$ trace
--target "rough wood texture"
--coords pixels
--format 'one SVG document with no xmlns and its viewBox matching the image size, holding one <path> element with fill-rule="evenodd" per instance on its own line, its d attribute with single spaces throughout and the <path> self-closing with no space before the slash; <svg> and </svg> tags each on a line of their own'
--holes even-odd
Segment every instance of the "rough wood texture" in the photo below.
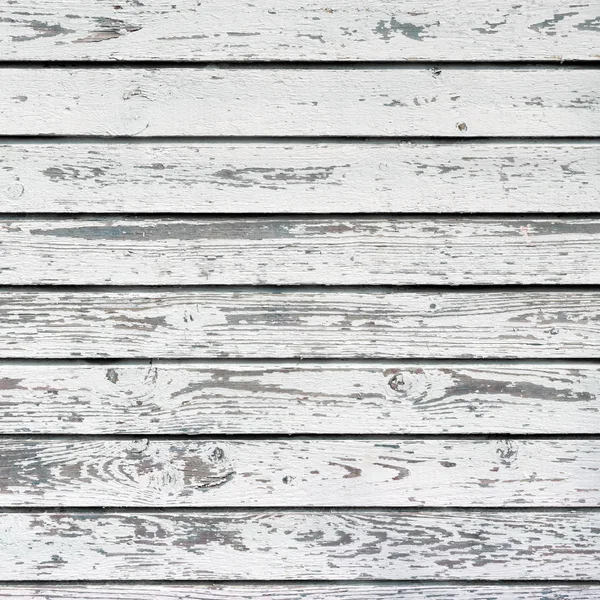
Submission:
<svg viewBox="0 0 600 600">
<path fill-rule="evenodd" d="M 600 595 L 600 586 L 588 584 L 558 585 L 549 583 L 545 585 L 495 585 L 421 584 L 403 585 L 379 583 L 380 584 L 358 583 L 351 584 L 234 584 L 203 584 L 199 583 L 184 585 L 149 584 L 145 585 L 102 584 L 70 585 L 43 584 L 12 587 L 8 585 L 0 587 L 0 598 L 16 600 L 114 600 L 262 600 L 266 598 L 273 600 L 572 600 L 597 600 Z"/>
<path fill-rule="evenodd" d="M 5 266 L 0 271 L 0 284 L 19 284 L 164 285 L 182 284 L 279 285 L 312 284 L 336 285 L 579 284 L 600 284 L 600 219 L 460 219 L 362 218 L 342 219 L 302 218 L 160 219 L 146 220 L 131 217 L 126 219 L 69 220 L 0 220 L 0 259 Z"/>
<path fill-rule="evenodd" d="M 0 574 L 3 580 L 65 580 L 214 579 L 231 580 L 254 579 L 390 579 L 490 580 L 499 579 L 597 580 L 600 576 L 600 511 L 507 512 L 503 511 L 452 511 L 414 512 L 377 510 L 373 511 L 214 512 L 130 513 L 7 513 L 0 515 Z"/>
<path fill-rule="evenodd" d="M 495 440 L 407 440 L 391 437 L 384 440 L 296 439 L 231 440 L 220 438 L 202 441 L 133 439 L 125 440 L 0 438 L 0 505 L 19 507 L 71 506 L 90 507 L 269 507 L 352 506 L 389 507 L 430 506 L 441 507 L 600 506 L 600 442 L 593 440 L 528 440 L 511 438 Z"/>
<path fill-rule="evenodd" d="M 183 136 L 448 136 L 600 136 L 600 70 L 571 68 L 495 68 L 445 67 L 440 70 L 420 67 L 392 68 L 373 67 L 333 68 L 204 68 L 122 69 L 49 68 L 32 72 L 22 68 L 2 69 L 0 129 L 4 135 Z"/>
<path fill-rule="evenodd" d="M 330 5 L 312 0 L 256 0 L 251 3 L 237 3 L 231 0 L 180 0 L 175 4 L 163 0 L 150 3 L 83 0 L 48 0 L 41 5 L 33 0 L 13 0 L 0 11 L 0 49 L 5 60 L 216 60 L 530 60 L 598 59 L 599 10 L 596 4 L 590 1 L 573 4 L 558 0 L 535 0 L 524 5 L 504 0 L 494 0 L 485 3 L 469 0 L 462 2 L 459 10 L 448 0 L 429 2 L 410 0 L 400 4 L 387 0 L 373 0 L 367 4 L 353 0 L 338 0 Z"/>
<path fill-rule="evenodd" d="M 135 358 L 284 358 L 289 357 L 328 358 L 478 358 L 600 358 L 600 292 L 593 290 L 535 290 L 469 291 L 465 292 L 331 289 L 191 289 L 107 291 L 101 288 L 95 291 L 1 290 L 0 356 L 6 358 L 73 358 L 92 357 Z"/>
<path fill-rule="evenodd" d="M 101 365 L 36 363 L 11 363 L 0 365 L 0 433 L 5 434 L 112 434 L 276 434 L 299 433 L 349 434 L 522 433 L 600 433 L 600 366 L 586 363 L 410 363 L 284 363 L 252 362 L 165 363 L 160 361 L 143 364 L 116 363 Z"/>
<path fill-rule="evenodd" d="M 2 213 L 55 212 L 233 213 L 452 212 L 531 212 L 597 212 L 600 193 L 600 145 L 593 143 L 488 143 L 334 142 L 312 142 L 162 143 L 141 142 L 133 143 L 0 143 L 0 192 Z"/>
</svg>

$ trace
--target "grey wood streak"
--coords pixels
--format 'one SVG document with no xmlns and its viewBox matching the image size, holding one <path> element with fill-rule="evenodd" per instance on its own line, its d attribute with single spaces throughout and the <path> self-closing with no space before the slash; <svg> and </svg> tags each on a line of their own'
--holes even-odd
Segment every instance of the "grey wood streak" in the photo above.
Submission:
<svg viewBox="0 0 600 600">
<path fill-rule="evenodd" d="M 600 595 L 600 586 L 589 584 L 560 585 L 549 583 L 543 585 L 437 584 L 407 584 L 401 585 L 390 583 L 369 584 L 356 582 L 342 585 L 325 583 L 311 584 L 277 584 L 273 583 L 259 584 L 206 584 L 198 583 L 186 585 L 148 584 L 87 584 L 83 585 L 65 584 L 46 584 L 11 586 L 6 584 L 0 588 L 0 598 L 10 600 L 97 600 L 261 600 L 268 598 L 274 600 L 597 600 Z"/>
<path fill-rule="evenodd" d="M 445 67 L 441 70 L 421 67 L 389 68 L 363 66 L 346 68 L 168 68 L 156 69 L 122 68 L 102 69 L 50 68 L 36 71 L 35 77 L 22 68 L 2 69 L 0 129 L 4 135 L 179 136 L 442 136 L 460 137 L 481 136 L 600 136 L 600 70 L 569 68 L 533 68 Z"/>
<path fill-rule="evenodd" d="M 135 438 L 127 440 L 0 438 L 0 506 L 129 507 L 298 507 L 333 506 L 399 507 L 420 506 L 449 507 L 600 506 L 600 442 L 593 440 L 531 440 L 511 438 L 492 440 L 406 440 L 392 437 L 384 439 L 293 439 L 232 440 L 225 438 L 197 441 L 174 438 L 166 441 Z"/>
<path fill-rule="evenodd" d="M 182 512 L 119 513 L 7 513 L 0 515 L 0 575 L 3 580 L 133 580 L 196 579 L 201 580 L 290 579 L 391 579 L 489 580 L 500 579 L 597 580 L 600 575 L 600 512 L 596 511 L 426 511 L 411 512 L 382 510 L 333 512 L 329 511 Z"/>
<path fill-rule="evenodd" d="M 105 365 L 13 363 L 0 365 L 0 434 L 274 434 L 303 433 L 342 434 L 531 433 L 600 433 L 600 366 L 586 363 L 437 363 L 317 363 L 214 362 L 185 364 L 157 362 L 144 364 L 109 363 Z"/>
<path fill-rule="evenodd" d="M 0 51 L 7 60 L 242 60 L 529 60 L 598 59 L 599 10 L 594 2 L 535 1 L 522 5 L 506 0 L 493 0 L 485 3 L 469 0 L 462 2 L 459 10 L 448 0 L 427 3 L 411 0 L 398 4 L 389 0 L 373 0 L 367 4 L 353 0 L 338 0 L 330 5 L 312 0 L 256 0 L 251 3 L 238 3 L 231 0 L 185 0 L 150 3 L 47 0 L 42 7 L 35 0 L 11 0 L 0 13 Z"/>
<path fill-rule="evenodd" d="M 596 143 L 489 143 L 336 142 L 182 142 L 178 143 L 135 141 L 138 143 L 0 143 L 0 195 L 3 213 L 50 212 L 236 213 L 449 212 L 560 213 L 597 211 L 600 192 L 600 146 Z"/>
<path fill-rule="evenodd" d="M 506 358 L 600 358 L 600 292 L 594 289 L 469 291 L 465 292 L 331 289 L 171 289 L 156 291 L 151 289 L 78 291 L 6 290 L 0 291 L 0 356 L 7 358 L 71 358 L 94 357 L 145 358 L 283 358 L 287 357 L 326 358 L 471 358 L 475 357 Z"/>
<path fill-rule="evenodd" d="M 56 284 L 171 285 L 175 284 L 290 285 L 303 284 L 350 285 L 571 284 L 600 284 L 600 219 L 468 219 L 362 218 L 342 219 L 302 218 L 158 219 L 146 220 L 132 217 L 127 219 L 49 220 L 1 220 L 0 225 L 0 284 Z"/>
</svg>

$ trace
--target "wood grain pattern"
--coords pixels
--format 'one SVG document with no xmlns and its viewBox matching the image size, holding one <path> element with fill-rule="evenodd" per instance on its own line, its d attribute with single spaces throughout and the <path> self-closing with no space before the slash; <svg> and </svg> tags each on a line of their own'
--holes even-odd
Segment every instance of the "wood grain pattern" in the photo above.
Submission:
<svg viewBox="0 0 600 600">
<path fill-rule="evenodd" d="M 600 72 L 591 61 L 599 60 L 600 12 L 595 4 L 534 0 L 525 6 L 504 0 L 416 2 L 339 0 L 331 6 L 311 0 L 109 2 L 105 0 L 10 0 L 0 11 L 0 213 L 0 360 L 0 449 L 0 600 L 210 600 L 386 600 L 596 600 L 600 592 L 600 444 L 600 419 L 600 286 L 600 271 L 600 143 Z M 461 286 L 553 286 L 448 289 Z"/>
<path fill-rule="evenodd" d="M 507 512 L 503 511 L 454 511 L 414 512 L 377 510 L 373 511 L 212 512 L 132 513 L 6 513 L 0 515 L 0 574 L 3 580 L 116 580 L 211 579 L 232 580 L 255 579 L 391 579 L 490 580 L 499 579 L 598 580 L 600 573 L 600 513 L 596 511 Z"/>
<path fill-rule="evenodd" d="M 153 440 L 134 438 L 127 440 L 0 438 L 0 505 L 19 507 L 72 506 L 89 507 L 290 507 L 333 506 L 401 507 L 418 506 L 453 507 L 600 506 L 600 442 L 593 440 L 531 440 L 511 438 L 492 440 L 407 440 L 391 437 L 384 440 L 315 439 L 205 440 Z"/>
<path fill-rule="evenodd" d="M 408 584 L 401 585 L 389 583 L 370 584 L 357 582 L 343 585 L 322 583 L 316 584 L 235 584 L 205 584 L 199 583 L 179 585 L 153 584 L 104 584 L 68 585 L 44 584 L 15 586 L 5 585 L 0 587 L 0 598 L 15 600 L 122 600 L 232 600 L 263 600 L 267 598 L 274 600 L 490 600 L 597 600 L 600 594 L 600 587 L 592 584 L 559 585 L 550 583 L 543 585 L 523 585 Z"/>
<path fill-rule="evenodd" d="M 581 362 L 557 363 L 426 363 L 344 363 L 304 361 L 300 363 L 238 362 L 175 363 L 151 361 L 144 364 L 110 363 L 103 365 L 36 363 L 0 363 L 0 434 L 260 434 L 317 433 L 328 434 L 545 433 L 600 433 L 600 366 Z"/>
<path fill-rule="evenodd" d="M 543 213 L 597 212 L 600 189 L 600 145 L 593 143 L 508 143 L 320 142 L 246 142 L 230 143 L 72 143 L 0 143 L 0 192 L 3 213 L 51 212 L 238 213 L 466 212 Z"/>
<path fill-rule="evenodd" d="M 148 358 L 297 358 L 395 358 L 402 357 L 429 358 L 529 358 L 600 358 L 600 292 L 565 288 L 557 291 L 538 290 L 469 291 L 465 292 L 331 289 L 191 289 L 106 291 L 100 288 L 95 291 L 0 290 L 0 356 L 6 358 Z"/>
<path fill-rule="evenodd" d="M 437 136 L 463 137 L 480 136 L 600 136 L 600 70 L 579 68 L 496 68 L 444 67 L 441 71 L 422 67 L 388 68 L 363 66 L 348 68 L 167 68 L 159 69 L 119 68 L 105 69 L 49 68 L 36 71 L 35 77 L 21 67 L 2 69 L 0 129 L 4 135 L 171 136 Z"/>
<path fill-rule="evenodd" d="M 461 143 L 365 142 L 201 142 L 159 143 L 136 141 L 138 143 L 0 143 L 0 193 L 2 212 L 203 213 L 260 213 L 465 212 L 544 213 L 597 212 L 600 193 L 600 145 L 594 143 Z"/>
<path fill-rule="evenodd" d="M 13 0 L 0 11 L 0 49 L 5 59 L 12 60 L 247 60 L 559 60 L 572 59 L 589 60 L 598 58 L 598 7 L 592 2 L 536 1 L 521 5 L 504 0 L 483 3 L 472 0 L 462 2 L 460 12 L 447 0 L 426 3 L 410 0 L 399 5 L 389 0 L 373 0 L 366 5 L 355 0 L 338 0 L 330 5 L 313 1 L 259 0 L 241 4 L 228 0 L 180 0 L 175 4 L 161 0 L 150 4 L 85 0 L 48 0 L 42 7 L 33 0 Z"/>
<path fill-rule="evenodd" d="M 0 220 L 0 259 L 5 266 L 0 271 L 0 284 L 52 284 L 171 285 L 175 284 L 284 285 L 309 284 L 339 285 L 582 284 L 600 284 L 600 219 L 427 219 L 393 218 L 331 219 L 307 218 L 158 219 L 132 219 L 50 220 Z"/>
</svg>

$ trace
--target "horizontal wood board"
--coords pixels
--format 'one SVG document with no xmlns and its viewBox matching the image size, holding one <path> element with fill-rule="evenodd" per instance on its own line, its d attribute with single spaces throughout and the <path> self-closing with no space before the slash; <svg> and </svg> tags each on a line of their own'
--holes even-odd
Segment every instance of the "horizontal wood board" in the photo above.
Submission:
<svg viewBox="0 0 600 600">
<path fill-rule="evenodd" d="M 600 442 L 595 440 L 526 440 L 522 439 L 476 440 L 445 439 L 407 440 L 391 437 L 383 439 L 276 439 L 242 440 L 219 439 L 195 441 L 182 439 L 150 440 L 143 438 L 124 440 L 0 438 L 0 506 L 167 507 L 228 507 L 369 506 L 392 507 L 423 506 L 447 507 L 600 506 Z"/>
<path fill-rule="evenodd" d="M 599 511 L 581 510 L 540 512 L 522 511 L 429 511 L 334 511 L 217 511 L 155 512 L 136 514 L 130 512 L 104 513 L 77 512 L 69 514 L 48 512 L 0 513 L 0 575 L 3 580 L 168 580 L 175 579 L 222 580 L 265 579 L 270 580 L 369 579 L 405 580 L 434 579 L 445 580 L 597 580 L 600 575 Z"/>
<path fill-rule="evenodd" d="M 445 67 L 440 70 L 416 66 L 404 67 L 248 68 L 211 66 L 196 68 L 48 68 L 36 70 L 10 67 L 2 69 L 0 129 L 4 135 L 27 136 L 293 136 L 442 136 L 464 138 L 475 136 L 600 136 L 600 70 L 583 68 Z"/>
<path fill-rule="evenodd" d="M 146 600 L 150 598 L 159 600 L 261 600 L 268 598 L 275 600 L 494 600 L 597 600 L 600 593 L 600 586 L 591 584 L 558 584 L 548 583 L 540 585 L 523 584 L 519 585 L 461 584 L 394 584 L 379 583 L 331 584 L 327 583 L 307 584 L 243 584 L 239 583 L 219 584 L 198 583 L 181 585 L 164 584 L 47 584 L 12 586 L 8 583 L 0 587 L 0 598 L 15 600 L 62 600 Z"/>
<path fill-rule="evenodd" d="M 247 285 L 287 285 L 310 284 L 333 285 L 588 284 L 600 284 L 600 219 L 508 219 L 486 219 L 334 218 L 254 218 L 176 219 L 106 219 L 0 220 L 0 259 L 5 266 L 0 271 L 0 284 L 45 285 L 68 285 L 76 281 L 79 285 L 187 285 L 210 284 Z"/>
<path fill-rule="evenodd" d="M 410 291 L 375 288 L 368 290 L 325 288 L 260 288 L 145 289 L 81 291 L 13 290 L 0 290 L 0 358 L 224 358 L 486 358 L 600 358 L 600 293 L 593 289 L 525 290 L 521 289 L 456 291 Z"/>
<path fill-rule="evenodd" d="M 117 362 L 95 365 L 74 363 L 0 363 L 0 434 L 254 434 L 470 434 L 493 433 L 539 434 L 600 434 L 600 364 L 578 362 L 516 363 L 486 361 L 460 363 L 419 361 L 408 363 L 313 362 L 217 361 L 203 363 L 148 361 L 136 364 Z"/>
<path fill-rule="evenodd" d="M 180 0 L 175 4 L 162 0 L 148 3 L 83 0 L 48 0 L 41 6 L 33 0 L 13 0 L 0 11 L 0 47 L 4 60 L 206 60 L 210 61 L 303 60 L 366 60 L 387 61 L 452 60 L 598 60 L 599 9 L 593 2 L 535 1 L 522 5 L 506 0 L 494 0 L 485 3 L 469 0 L 461 3 L 459 10 L 447 0 L 426 3 L 410 0 L 400 4 L 387 0 L 373 0 L 367 4 L 352 0 L 337 0 L 332 4 L 291 0 L 256 0 L 251 3 L 237 3 L 230 0 Z"/>
<path fill-rule="evenodd" d="M 424 143 L 385 141 L 272 141 L 155 142 L 144 140 L 115 143 L 60 141 L 0 143 L 0 183 L 1 211 L 5 213 L 245 213 L 545 213 L 600 212 L 600 146 L 595 141 L 574 143 L 488 142 Z"/>
</svg>

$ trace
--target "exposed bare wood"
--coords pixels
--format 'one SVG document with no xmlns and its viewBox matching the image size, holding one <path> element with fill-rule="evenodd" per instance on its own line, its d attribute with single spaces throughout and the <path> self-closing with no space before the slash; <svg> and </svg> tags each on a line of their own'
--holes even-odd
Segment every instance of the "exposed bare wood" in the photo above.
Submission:
<svg viewBox="0 0 600 600">
<path fill-rule="evenodd" d="M 157 285 L 190 284 L 276 285 L 315 284 L 335 285 L 442 284 L 600 284 L 600 219 L 389 219 L 242 218 L 201 220 L 146 219 L 122 219 L 66 220 L 0 220 L 0 258 L 5 266 L 0 272 L 0 284 L 78 284 Z"/>
<path fill-rule="evenodd" d="M 223 289 L 90 291 L 4 290 L 0 292 L 0 356 L 7 358 L 80 358 L 84 357 L 163 358 L 283 358 L 287 357 L 372 358 L 460 358 L 491 357 L 600 358 L 600 292 L 593 290 L 562 289 L 554 291 L 540 290 L 464 291 L 460 292 L 332 289 L 238 289 Z"/>
<path fill-rule="evenodd" d="M 6 513 L 0 515 L 0 574 L 3 580 L 119 580 L 210 579 L 232 580 L 255 579 L 393 579 L 488 580 L 500 579 L 597 580 L 600 575 L 600 513 L 596 511 L 553 511 L 549 512 L 461 511 L 410 512 L 379 511 L 206 512 L 199 511 L 163 513 Z"/>
<path fill-rule="evenodd" d="M 384 439 L 229 440 L 221 438 L 200 441 L 131 439 L 121 440 L 0 438 L 0 505 L 7 506 L 191 507 L 380 506 L 398 507 L 415 506 L 457 507 L 464 506 L 600 506 L 600 442 L 593 440 L 527 440 L 519 439 L 479 440 L 404 440 L 392 437 Z"/>
<path fill-rule="evenodd" d="M 600 182 L 600 146 L 596 144 L 505 143 L 319 142 L 252 142 L 232 143 L 53 143 L 0 143 L 0 192 L 2 212 L 42 212 L 245 213 L 440 212 L 569 213 L 599 210 Z"/>
<path fill-rule="evenodd" d="M 338 434 L 449 433 L 600 433 L 600 366 L 587 363 L 433 363 L 310 363 L 217 362 L 182 364 L 157 361 L 144 364 L 115 363 L 103 365 L 35 363 L 9 363 L 0 365 L 0 433 L 155 434 L 261 434 L 312 433 Z"/>
</svg>

